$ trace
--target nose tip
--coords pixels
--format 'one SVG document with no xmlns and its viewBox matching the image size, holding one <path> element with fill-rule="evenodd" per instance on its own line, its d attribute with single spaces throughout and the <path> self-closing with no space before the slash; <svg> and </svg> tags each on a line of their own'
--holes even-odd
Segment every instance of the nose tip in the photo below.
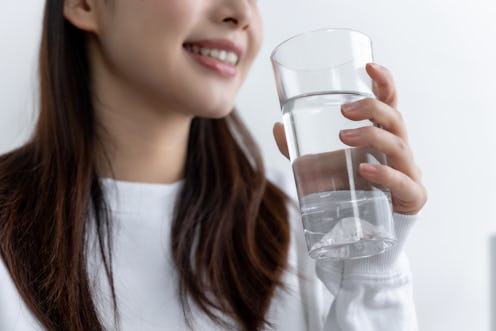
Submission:
<svg viewBox="0 0 496 331">
<path fill-rule="evenodd" d="M 223 19 L 224 24 L 225 23 L 227 23 L 232 25 L 236 27 L 240 27 L 244 29 L 246 29 L 249 25 L 249 24 L 248 20 L 240 20 L 236 18 L 230 17 Z"/>
<path fill-rule="evenodd" d="M 249 0 L 230 0 L 226 2 L 225 10 L 223 13 L 222 18 L 222 22 L 226 23 L 239 28 L 246 29 L 248 28 L 251 22 L 252 16 L 252 9 L 249 3 Z"/>
</svg>

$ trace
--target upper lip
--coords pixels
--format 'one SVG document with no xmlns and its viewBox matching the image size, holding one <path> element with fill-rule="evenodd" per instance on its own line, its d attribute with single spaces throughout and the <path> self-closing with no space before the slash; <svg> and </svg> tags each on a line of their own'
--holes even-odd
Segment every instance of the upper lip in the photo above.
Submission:
<svg viewBox="0 0 496 331">
<path fill-rule="evenodd" d="M 205 40 L 187 41 L 183 44 L 185 45 L 189 44 L 198 46 L 203 48 L 216 49 L 224 50 L 229 52 L 233 52 L 237 55 L 238 59 L 242 58 L 244 51 L 243 47 L 230 40 L 226 39 L 208 39 L 210 40 Z"/>
</svg>

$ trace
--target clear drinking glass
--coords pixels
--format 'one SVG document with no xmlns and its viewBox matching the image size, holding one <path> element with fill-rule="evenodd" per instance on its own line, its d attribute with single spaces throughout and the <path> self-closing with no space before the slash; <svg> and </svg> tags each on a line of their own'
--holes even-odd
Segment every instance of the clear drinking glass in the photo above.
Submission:
<svg viewBox="0 0 496 331">
<path fill-rule="evenodd" d="M 373 125 L 370 121 L 351 121 L 341 114 L 341 105 L 365 98 L 374 98 L 372 82 L 365 69 L 365 64 L 373 61 L 371 39 L 364 34 L 350 29 L 324 29 L 296 35 L 276 47 L 271 56 L 281 108 L 291 163 L 297 189 L 305 236 L 310 256 L 314 258 L 355 259 L 379 254 L 396 242 L 392 214 L 391 194 L 387 189 L 368 182 L 358 174 L 359 163 L 387 164 L 385 155 L 369 148 L 354 148 L 342 143 L 339 137 L 340 130 Z"/>
</svg>

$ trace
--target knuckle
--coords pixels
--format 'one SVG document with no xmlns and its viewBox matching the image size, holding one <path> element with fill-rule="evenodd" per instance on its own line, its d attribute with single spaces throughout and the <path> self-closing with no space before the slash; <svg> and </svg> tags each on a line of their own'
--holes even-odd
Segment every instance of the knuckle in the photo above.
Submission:
<svg viewBox="0 0 496 331">
<path fill-rule="evenodd" d="M 360 105 L 365 112 L 370 116 L 373 114 L 373 110 L 375 106 L 375 103 L 376 99 L 370 98 L 365 98 L 360 101 Z"/>
<path fill-rule="evenodd" d="M 376 99 L 372 99 L 370 102 L 369 112 L 370 114 L 370 119 L 372 122 L 376 122 L 380 121 L 383 116 L 384 118 L 384 116 L 380 114 L 383 113 L 382 107 L 383 108 L 385 104 L 382 102 Z M 386 123 L 381 123 L 384 124 Z"/>
<path fill-rule="evenodd" d="M 410 182 L 408 179 L 408 177 L 401 172 L 393 169 L 388 169 L 391 170 L 387 172 L 386 179 L 387 177 L 386 182 L 387 182 L 389 187 L 395 191 L 398 192 L 404 192 L 410 190 L 409 185 L 410 187 Z"/>
<path fill-rule="evenodd" d="M 398 137 L 398 138 L 396 141 L 396 148 L 398 152 L 398 154 L 403 155 L 404 155 L 409 152 L 409 147 L 407 143 L 402 139 Z"/>
<path fill-rule="evenodd" d="M 400 111 L 396 110 L 395 109 L 396 119 L 397 123 L 399 124 L 403 124 L 404 122 L 404 117 L 402 113 Z"/>
<path fill-rule="evenodd" d="M 364 141 L 367 147 L 371 147 L 375 149 L 377 149 L 381 145 L 378 141 L 379 133 L 380 129 L 374 126 L 363 127 L 363 133 Z"/>
<path fill-rule="evenodd" d="M 395 186 L 395 184 L 397 181 L 397 175 L 389 166 L 385 166 L 385 165 L 381 167 L 382 171 L 381 172 L 387 186 L 391 187 Z"/>
<path fill-rule="evenodd" d="M 364 105 L 370 108 L 374 107 L 378 101 L 377 99 L 373 98 L 367 98 L 363 99 L 363 101 Z"/>
<path fill-rule="evenodd" d="M 418 192 L 417 195 L 418 198 L 416 202 L 417 208 L 417 210 L 419 210 L 423 208 L 427 202 L 428 200 L 428 192 L 426 188 L 422 185 L 420 183 L 418 191 L 417 189 L 416 191 Z"/>
<path fill-rule="evenodd" d="M 399 172 L 397 172 L 396 175 L 398 190 L 403 191 L 407 191 L 409 188 L 410 182 L 407 176 L 406 176 Z"/>
<path fill-rule="evenodd" d="M 398 120 L 402 122 L 404 121 L 404 116 L 399 110 L 395 110 L 396 115 Z"/>
</svg>

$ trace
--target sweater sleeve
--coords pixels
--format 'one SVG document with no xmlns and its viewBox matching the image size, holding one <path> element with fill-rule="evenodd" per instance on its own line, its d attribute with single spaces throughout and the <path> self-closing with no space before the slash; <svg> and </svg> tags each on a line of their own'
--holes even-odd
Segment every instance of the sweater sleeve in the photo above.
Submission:
<svg viewBox="0 0 496 331">
<path fill-rule="evenodd" d="M 417 220 L 419 215 L 408 215 L 394 214 L 395 230 L 398 243 L 382 254 L 368 258 L 349 261 L 331 261 L 315 260 L 309 257 L 299 212 L 290 206 L 290 214 L 292 239 L 296 255 L 297 272 L 300 276 L 299 283 L 302 296 L 301 300 L 305 308 L 306 330 L 314 331 L 417 331 L 417 321 L 412 292 L 412 279 L 409 263 L 403 249 L 408 233 Z M 294 186 L 288 178 L 277 172 L 271 172 L 271 178 L 276 183 L 296 202 L 296 192 Z"/>
<path fill-rule="evenodd" d="M 394 214 L 395 227 L 398 243 L 383 254 L 368 258 L 341 262 L 336 262 L 320 260 L 315 263 L 316 276 L 335 297 L 323 323 L 322 330 L 327 331 L 373 331 L 377 330 L 386 331 L 410 331 L 417 330 L 417 324 L 412 292 L 412 280 L 408 260 L 403 250 L 403 246 L 410 229 L 415 222 L 417 216 Z"/>
</svg>

